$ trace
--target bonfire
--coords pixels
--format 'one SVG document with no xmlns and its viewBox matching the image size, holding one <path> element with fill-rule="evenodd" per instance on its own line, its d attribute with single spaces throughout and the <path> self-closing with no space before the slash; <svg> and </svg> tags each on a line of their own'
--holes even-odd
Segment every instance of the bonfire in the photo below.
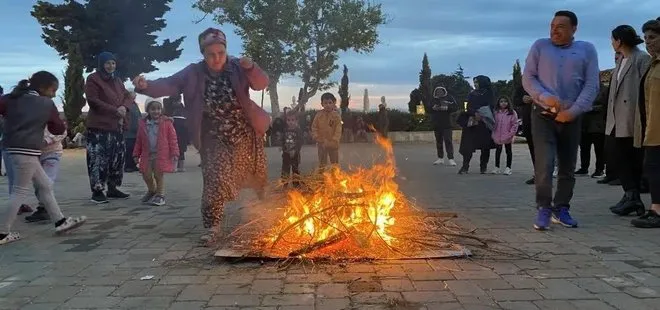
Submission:
<svg viewBox="0 0 660 310">
<path fill-rule="evenodd" d="M 377 136 L 376 143 L 385 151 L 384 161 L 367 168 L 359 168 L 349 171 L 344 171 L 334 167 L 324 172 L 303 178 L 301 189 L 290 189 L 268 200 L 269 210 L 275 208 L 275 216 L 280 218 L 257 230 L 257 237 L 248 242 L 242 241 L 238 243 L 248 244 L 250 256 L 275 257 L 338 258 L 393 258 L 434 256 L 428 251 L 453 250 L 461 255 L 468 254 L 462 247 L 458 249 L 446 237 L 446 224 L 452 216 L 446 213 L 421 211 L 400 191 L 395 179 L 397 173 L 391 141 Z M 243 226 L 236 230 L 244 230 Z"/>
</svg>

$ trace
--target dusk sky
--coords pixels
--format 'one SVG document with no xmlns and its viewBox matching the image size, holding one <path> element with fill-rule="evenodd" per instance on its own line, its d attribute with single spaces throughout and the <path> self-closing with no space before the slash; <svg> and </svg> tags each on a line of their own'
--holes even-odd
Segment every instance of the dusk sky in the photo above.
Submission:
<svg viewBox="0 0 660 310">
<path fill-rule="evenodd" d="M 390 22 L 380 29 L 382 43 L 369 55 L 346 53 L 341 55 L 339 65 L 349 66 L 351 109 L 361 109 L 364 89 L 368 88 L 372 109 L 379 101 L 380 96 L 386 96 L 390 108 L 405 109 L 409 92 L 416 87 L 423 54 L 428 53 L 433 74 L 450 73 L 460 64 L 464 69 L 467 76 L 488 75 L 494 80 L 510 78 L 513 64 L 517 58 L 524 62 L 529 47 L 535 39 L 548 36 L 550 21 L 555 11 L 561 9 L 572 9 L 579 17 L 578 39 L 592 42 L 598 48 L 600 69 L 613 68 L 613 53 L 610 43 L 610 30 L 621 24 L 629 24 L 639 31 L 644 21 L 658 17 L 658 6 L 656 0 L 558 0 L 548 1 L 526 0 L 405 0 L 381 0 Z M 55 51 L 43 42 L 39 25 L 29 12 L 36 1 L 26 0 L 0 0 L 0 47 L 0 83 L 7 91 L 20 80 L 39 70 L 48 70 L 62 77 L 66 62 L 59 59 Z M 161 39 L 185 36 L 182 57 L 169 63 L 156 64 L 158 71 L 146 74 L 147 78 L 156 78 L 174 73 L 190 63 L 201 59 L 196 41 L 199 32 L 216 24 L 209 18 L 199 24 L 194 24 L 203 14 L 192 8 L 193 0 L 174 0 L 171 11 L 166 14 L 167 26 L 160 35 Z M 300 82 L 299 78 L 291 77 L 283 81 L 279 87 L 280 106 L 289 106 L 292 96 L 297 95 Z M 230 54 L 241 54 L 241 42 L 229 24 L 221 27 L 227 34 Z M 339 69 L 331 79 L 338 82 L 342 73 Z M 312 98 L 312 107 L 318 106 L 318 98 Z M 265 95 L 265 107 L 269 110 L 269 99 Z M 254 94 L 255 101 L 259 102 L 261 94 Z"/>
</svg>

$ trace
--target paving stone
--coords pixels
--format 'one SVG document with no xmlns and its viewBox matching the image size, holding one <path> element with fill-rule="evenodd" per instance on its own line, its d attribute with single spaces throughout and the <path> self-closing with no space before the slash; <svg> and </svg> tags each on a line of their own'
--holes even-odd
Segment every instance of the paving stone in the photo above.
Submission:
<svg viewBox="0 0 660 310">
<path fill-rule="evenodd" d="M 49 290 L 40 294 L 33 301 L 37 303 L 62 303 L 74 296 L 80 291 L 81 287 L 75 286 L 60 286 L 58 287 L 53 287 Z"/>
<path fill-rule="evenodd" d="M 159 285 L 166 285 L 187 284 L 204 284 L 209 277 L 205 276 L 189 275 L 191 276 L 166 276 L 159 281 Z"/>
<path fill-rule="evenodd" d="M 527 273 L 531 276 L 536 279 L 543 279 L 564 278 L 573 278 L 578 276 L 576 274 L 566 269 L 551 269 L 549 270 L 529 270 Z"/>
<path fill-rule="evenodd" d="M 494 290 L 487 292 L 497 301 L 529 301 L 540 300 L 544 298 L 533 290 L 529 289 L 509 289 L 505 290 Z"/>
<path fill-rule="evenodd" d="M 563 279 L 546 279 L 540 281 L 545 288 L 535 290 L 540 294 L 547 299 L 560 299 L 564 300 L 577 299 L 592 299 L 596 297 L 593 294 L 585 290 L 580 288 L 574 284 L 567 280 Z"/>
<path fill-rule="evenodd" d="M 176 299 L 178 301 L 204 301 L 206 302 L 210 300 L 212 296 L 216 293 L 217 289 L 217 285 L 188 285 L 178 296 Z"/>
<path fill-rule="evenodd" d="M 445 271 L 434 271 L 430 272 L 408 272 L 409 278 L 414 281 L 423 281 L 444 280 L 455 280 L 454 276 L 451 272 Z"/>
<path fill-rule="evenodd" d="M 623 293 L 603 293 L 601 294 L 597 294 L 598 299 L 615 308 L 624 310 L 626 309 L 645 310 L 658 309 L 646 303 L 642 299 L 638 299 L 627 294 Z"/>
<path fill-rule="evenodd" d="M 207 302 L 181 302 L 177 301 L 177 302 L 172 303 L 169 308 L 166 309 L 171 310 L 187 310 L 200 309 L 204 309 L 207 304 Z"/>
<path fill-rule="evenodd" d="M 346 298 L 321 298 L 317 297 L 315 307 L 316 310 L 330 310 L 345 309 L 349 309 L 350 299 Z"/>
<path fill-rule="evenodd" d="M 448 288 L 446 281 L 414 281 L 414 286 L 417 291 L 436 291 L 447 290 Z"/>
<path fill-rule="evenodd" d="M 344 283 L 335 283 L 333 284 L 320 284 L 316 290 L 316 295 L 318 298 L 335 299 L 345 297 L 349 295 L 348 289 L 348 285 Z"/>
<path fill-rule="evenodd" d="M 477 284 L 470 281 L 464 280 L 456 280 L 452 281 L 447 281 L 445 282 L 448 288 L 454 295 L 459 296 L 486 296 L 486 292 L 480 288 Z"/>
<path fill-rule="evenodd" d="M 532 289 L 543 288 L 543 285 L 538 281 L 526 275 L 503 275 L 504 280 L 511 284 L 514 288 L 519 289 Z"/>
<path fill-rule="evenodd" d="M 153 296 L 151 297 L 162 296 L 166 297 L 169 296 L 175 297 L 177 296 L 181 293 L 186 286 L 187 285 L 153 285 L 147 294 L 147 296 Z"/>
<path fill-rule="evenodd" d="M 383 291 L 392 291 L 396 292 L 409 291 L 414 291 L 416 288 L 410 280 L 406 278 L 391 278 L 380 281 Z M 420 281 L 415 283 L 423 282 L 427 282 L 425 281 Z"/>
<path fill-rule="evenodd" d="M 12 290 L 9 290 L 5 296 L 10 297 L 17 298 L 28 297 L 33 298 L 38 296 L 50 290 L 52 288 L 49 286 L 20 286 L 22 287 L 17 287 Z"/>
<path fill-rule="evenodd" d="M 145 296 L 151 289 L 154 283 L 150 281 L 128 281 L 123 284 L 113 292 L 110 294 L 113 296 L 122 297 L 126 297 Z"/>
<path fill-rule="evenodd" d="M 116 306 L 120 309 L 142 309 L 146 310 L 151 309 L 168 309 L 173 301 L 173 297 L 126 297 Z"/>
<path fill-rule="evenodd" d="M 570 303 L 578 309 L 583 310 L 612 310 L 616 309 L 599 300 L 573 300 L 568 302 Z"/>
<path fill-rule="evenodd" d="M 315 304 L 315 298 L 313 294 L 280 294 L 276 295 L 265 295 L 261 305 L 268 306 L 287 306 L 302 305 L 306 305 L 310 306 Z"/>
<path fill-rule="evenodd" d="M 404 299 L 409 302 L 418 303 L 446 302 L 456 301 L 455 297 L 451 293 L 444 291 L 426 291 L 422 292 L 402 292 Z"/>
<path fill-rule="evenodd" d="M 493 271 L 489 270 L 469 271 L 457 271 L 451 272 L 457 280 L 470 280 L 491 279 L 500 279 L 501 277 Z"/>
<path fill-rule="evenodd" d="M 574 284 L 581 288 L 586 290 L 592 293 L 614 293 L 619 292 L 619 290 L 611 286 L 605 282 L 600 279 L 594 278 L 576 278 L 568 281 Z"/>
<path fill-rule="evenodd" d="M 540 301 L 535 301 L 534 304 L 540 309 L 545 310 L 558 309 L 565 310 L 563 309 L 570 310 L 578 310 L 578 309 L 575 305 L 570 303 L 569 301 L 559 300 L 542 300 Z"/>
<path fill-rule="evenodd" d="M 261 295 L 281 293 L 283 288 L 283 280 L 272 279 L 268 280 L 254 280 L 251 285 L 250 294 Z"/>
<path fill-rule="evenodd" d="M 66 302 L 62 307 L 66 309 L 109 309 L 114 307 L 120 303 L 124 299 L 120 297 L 73 297 Z"/>
<path fill-rule="evenodd" d="M 393 300 L 401 300 L 402 298 L 401 293 L 391 292 L 364 292 L 355 294 L 350 297 L 353 302 L 359 304 L 383 304 Z"/>
<path fill-rule="evenodd" d="M 244 307 L 248 307 L 257 306 L 261 304 L 261 296 L 255 295 L 237 295 L 216 295 L 209 301 L 208 306 L 223 306 Z"/>
<path fill-rule="evenodd" d="M 315 284 L 307 283 L 286 283 L 288 284 L 284 284 L 283 293 L 292 294 L 297 294 L 314 293 L 316 289 L 316 285 Z"/>
<path fill-rule="evenodd" d="M 660 287 L 627 287 L 623 289 L 623 291 L 634 297 L 643 298 L 660 298 Z"/>
<path fill-rule="evenodd" d="M 290 283 L 327 283 L 331 282 L 332 278 L 327 274 L 290 274 L 285 277 L 285 282 Z"/>
<path fill-rule="evenodd" d="M 457 299 L 460 304 L 466 309 L 498 309 L 500 308 L 494 300 L 489 297 L 485 296 L 458 296 Z"/>
</svg>

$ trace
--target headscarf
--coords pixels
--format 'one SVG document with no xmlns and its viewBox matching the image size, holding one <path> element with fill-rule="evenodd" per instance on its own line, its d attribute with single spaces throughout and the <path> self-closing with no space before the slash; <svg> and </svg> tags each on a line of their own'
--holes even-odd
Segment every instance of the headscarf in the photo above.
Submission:
<svg viewBox="0 0 660 310">
<path fill-rule="evenodd" d="M 116 70 L 112 73 L 108 73 L 105 69 L 104 67 L 105 63 L 111 60 L 117 61 L 115 55 L 109 52 L 101 52 L 97 57 L 98 61 L 98 65 L 97 70 L 107 76 L 111 77 L 115 77 L 117 74 L 117 70 Z"/>
<path fill-rule="evenodd" d="M 445 87 L 439 86 L 440 87 L 436 87 L 433 92 L 433 97 L 436 98 L 443 98 L 447 96 L 448 94 L 448 93 Z M 445 93 L 443 94 L 445 95 L 440 95 L 439 92 Z"/>
<path fill-rule="evenodd" d="M 200 52 L 204 53 L 204 48 L 210 45 L 217 44 L 221 44 L 226 46 L 226 36 L 224 32 L 219 29 L 213 28 L 208 28 L 198 36 L 198 41 L 200 49 Z"/>
<path fill-rule="evenodd" d="M 478 82 L 480 90 L 481 89 L 488 90 L 490 90 L 492 89 L 492 85 L 491 81 L 489 77 L 482 75 L 478 75 L 480 76 L 476 76 L 475 79 Z"/>
</svg>

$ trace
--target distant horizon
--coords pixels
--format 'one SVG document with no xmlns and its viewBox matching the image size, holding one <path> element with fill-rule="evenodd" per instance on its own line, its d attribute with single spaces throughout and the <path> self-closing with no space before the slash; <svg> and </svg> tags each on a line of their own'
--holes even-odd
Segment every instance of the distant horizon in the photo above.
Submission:
<svg viewBox="0 0 660 310">
<path fill-rule="evenodd" d="M 614 55 L 610 41 L 610 31 L 619 24 L 629 24 L 639 31 L 643 22 L 657 17 L 657 5 L 652 0 L 637 0 L 633 6 L 625 0 L 603 4 L 594 0 L 568 0 L 559 4 L 549 2 L 527 3 L 517 0 L 455 2 L 438 5 L 434 0 L 416 0 L 414 7 L 398 0 L 381 0 L 382 8 L 391 21 L 380 29 L 381 42 L 371 54 L 340 53 L 337 64 L 340 68 L 346 64 L 349 70 L 349 93 L 352 98 L 360 98 L 353 104 L 360 105 L 365 87 L 369 91 L 370 99 L 386 96 L 389 108 L 406 111 L 410 92 L 418 86 L 423 54 L 427 52 L 433 75 L 450 74 L 461 64 L 466 76 L 487 75 L 494 81 L 511 79 L 512 67 L 518 58 L 523 66 L 529 48 L 535 40 L 548 36 L 550 22 L 555 11 L 568 8 L 578 14 L 579 26 L 576 39 L 592 42 L 597 48 L 601 70 L 614 67 Z M 66 63 L 40 38 L 41 30 L 39 25 L 29 13 L 36 1 L 14 0 L 3 0 L 0 18 L 7 25 L 21 25 L 21 27 L 0 27 L 0 36 L 7 43 L 0 52 L 0 83 L 7 92 L 20 80 L 39 70 L 47 70 L 59 76 L 62 82 Z M 187 36 L 182 45 L 183 52 L 180 58 L 168 63 L 154 63 L 158 70 L 144 75 L 149 79 L 168 76 L 201 59 L 196 41 L 197 34 L 207 27 L 218 27 L 227 34 L 229 54 L 241 55 L 241 41 L 230 24 L 219 26 L 208 17 L 196 24 L 204 14 L 190 7 L 193 0 L 173 0 L 172 9 L 164 15 L 168 26 L 158 34 L 160 40 Z M 292 96 L 297 96 L 301 83 L 299 78 L 285 76 L 278 86 L 280 109 L 290 105 Z M 320 94 L 310 99 L 308 106 L 320 108 Z M 337 69 L 329 79 L 338 83 L 343 72 Z M 253 100 L 261 102 L 261 92 L 252 92 Z M 270 111 L 270 98 L 266 92 L 264 107 Z M 329 90 L 337 95 L 338 85 Z M 60 4 L 64 0 L 49 1 Z"/>
</svg>

